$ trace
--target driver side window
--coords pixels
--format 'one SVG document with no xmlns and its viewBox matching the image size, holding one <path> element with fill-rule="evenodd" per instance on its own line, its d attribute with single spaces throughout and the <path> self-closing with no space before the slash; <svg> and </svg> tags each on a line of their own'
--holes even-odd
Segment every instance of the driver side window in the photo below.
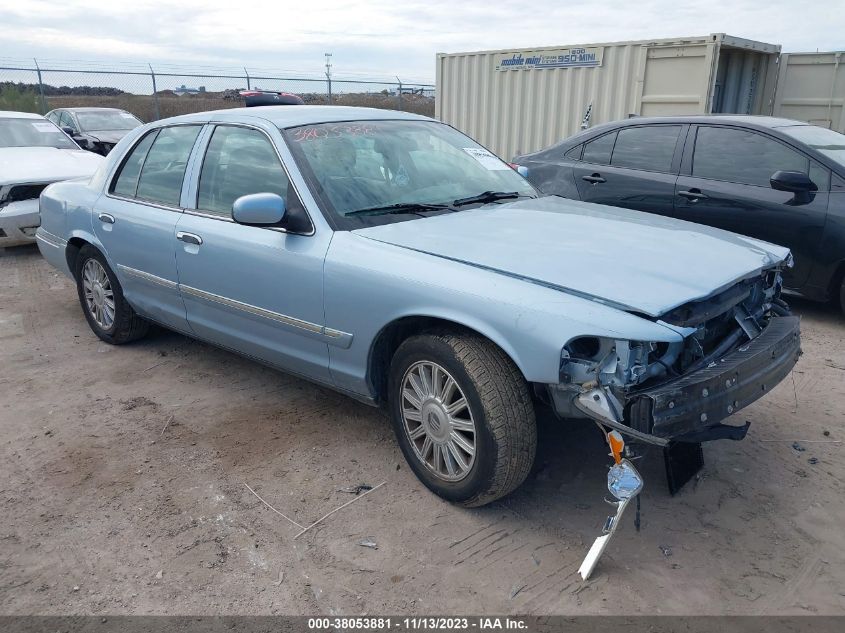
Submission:
<svg viewBox="0 0 845 633">
<path fill-rule="evenodd" d="M 215 128 L 203 161 L 198 190 L 197 208 L 230 219 L 233 203 L 241 196 L 258 193 L 275 193 L 287 201 L 288 180 L 274 148 L 267 136 L 255 129 L 222 125 Z"/>
</svg>

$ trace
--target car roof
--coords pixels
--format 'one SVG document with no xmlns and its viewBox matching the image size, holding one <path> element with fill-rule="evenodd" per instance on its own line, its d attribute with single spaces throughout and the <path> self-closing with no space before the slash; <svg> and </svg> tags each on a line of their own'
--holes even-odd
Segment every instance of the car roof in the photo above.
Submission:
<svg viewBox="0 0 845 633">
<path fill-rule="evenodd" d="M 121 112 L 125 112 L 125 110 L 119 108 L 103 107 L 66 107 L 62 108 L 56 108 L 50 112 L 57 111 L 82 112 L 112 111 Z"/>
<path fill-rule="evenodd" d="M 406 112 L 373 108 L 320 105 L 285 105 L 283 106 L 265 106 L 227 109 L 184 115 L 158 121 L 157 123 L 221 120 L 239 120 L 262 119 L 280 128 L 294 127 L 303 125 L 363 120 L 411 120 L 434 121 L 431 118 Z"/>
<path fill-rule="evenodd" d="M 5 111 L 0 111 L 0 118 L 24 118 L 41 119 L 45 117 L 40 116 L 42 115 L 27 112 Z"/>
<path fill-rule="evenodd" d="M 748 128 L 762 130 L 811 125 L 805 122 L 783 118 L 759 115 L 712 114 L 710 115 L 696 115 L 649 117 L 632 116 L 631 118 L 599 124 L 595 126 L 581 130 L 551 146 L 521 156 L 529 156 L 547 151 L 553 148 L 568 148 L 573 147 L 605 132 L 639 125 L 660 124 L 704 124 L 708 123 L 735 124 Z"/>
<path fill-rule="evenodd" d="M 810 124 L 800 121 L 777 117 L 758 115 L 712 114 L 706 115 L 670 116 L 662 117 L 635 117 L 622 121 L 618 121 L 613 125 L 632 125 L 648 123 L 735 123 L 750 127 L 767 128 L 774 128 L 800 125 L 804 126 Z"/>
</svg>

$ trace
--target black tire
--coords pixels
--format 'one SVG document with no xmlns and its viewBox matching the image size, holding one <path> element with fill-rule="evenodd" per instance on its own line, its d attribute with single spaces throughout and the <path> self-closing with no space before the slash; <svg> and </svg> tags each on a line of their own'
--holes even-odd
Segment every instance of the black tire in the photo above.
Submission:
<svg viewBox="0 0 845 633">
<path fill-rule="evenodd" d="M 104 256 L 94 246 L 86 245 L 81 249 L 77 258 L 75 274 L 79 299 L 85 317 L 93 332 L 102 340 L 107 343 L 117 345 L 124 344 L 144 337 L 149 330 L 149 322 L 138 316 L 125 299 L 119 281 L 109 266 Z M 96 321 L 86 300 L 83 279 L 83 271 L 88 260 L 94 260 L 99 263 L 107 275 L 114 299 L 114 319 L 110 327 L 106 328 L 102 326 Z"/>
<path fill-rule="evenodd" d="M 445 499 L 466 507 L 478 507 L 505 496 L 517 488 L 529 474 L 535 457 L 537 440 L 536 417 L 528 386 L 518 368 L 500 348 L 480 336 L 444 332 L 413 336 L 402 343 L 394 355 L 389 369 L 388 398 L 392 423 L 401 449 L 411 468 L 426 487 Z M 406 374 L 419 362 L 435 362 L 451 376 L 466 399 L 475 427 L 475 456 L 466 474 L 460 481 L 447 481 L 437 475 L 418 454 L 405 427 L 402 390 Z"/>
</svg>

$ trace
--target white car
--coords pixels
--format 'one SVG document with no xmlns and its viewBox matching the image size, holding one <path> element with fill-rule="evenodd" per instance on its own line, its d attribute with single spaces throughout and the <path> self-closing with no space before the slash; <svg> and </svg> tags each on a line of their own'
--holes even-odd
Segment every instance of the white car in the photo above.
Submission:
<svg viewBox="0 0 845 633">
<path fill-rule="evenodd" d="M 51 183 L 82 177 L 90 177 L 104 160 L 101 156 L 83 150 L 53 123 L 40 115 L 20 112 L 0 111 L 0 248 L 35 242 L 35 231 L 40 224 L 39 207 L 39 197 L 42 190 Z"/>
</svg>

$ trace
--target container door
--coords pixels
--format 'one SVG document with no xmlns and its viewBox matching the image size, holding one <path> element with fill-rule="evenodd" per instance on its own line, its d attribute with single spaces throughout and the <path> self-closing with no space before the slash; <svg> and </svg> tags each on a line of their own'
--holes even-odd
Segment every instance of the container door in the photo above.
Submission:
<svg viewBox="0 0 845 633">
<path fill-rule="evenodd" d="M 782 54 L 773 112 L 775 116 L 804 121 L 841 132 L 845 133 L 845 57 L 842 52 L 824 52 L 820 53 L 800 53 Z"/>
<path fill-rule="evenodd" d="M 712 41 L 699 41 L 693 43 L 644 46 L 638 76 L 640 83 L 640 89 L 636 106 L 636 113 L 642 116 L 667 116 L 704 114 L 709 112 L 709 103 L 714 57 L 718 45 Z"/>
</svg>

